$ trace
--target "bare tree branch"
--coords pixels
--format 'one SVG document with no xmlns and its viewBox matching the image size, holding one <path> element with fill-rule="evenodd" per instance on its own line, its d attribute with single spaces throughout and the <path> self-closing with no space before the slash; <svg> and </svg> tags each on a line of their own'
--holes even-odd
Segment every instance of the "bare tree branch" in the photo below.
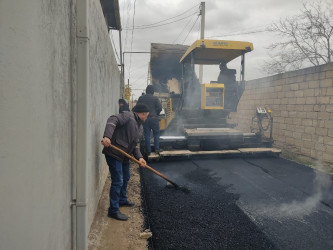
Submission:
<svg viewBox="0 0 333 250">
<path fill-rule="evenodd" d="M 267 30 L 276 33 L 281 36 L 281 41 L 273 43 L 268 47 L 270 59 L 264 63 L 263 68 L 265 72 L 270 74 L 286 72 L 286 71 L 299 69 L 306 66 L 312 65 L 314 66 L 331 62 L 333 53 L 332 43 L 333 31 L 333 5 L 329 4 L 329 0 L 318 0 L 313 3 L 303 3 L 303 9 L 300 10 L 300 14 L 281 20 L 277 23 L 273 23 Z"/>
</svg>

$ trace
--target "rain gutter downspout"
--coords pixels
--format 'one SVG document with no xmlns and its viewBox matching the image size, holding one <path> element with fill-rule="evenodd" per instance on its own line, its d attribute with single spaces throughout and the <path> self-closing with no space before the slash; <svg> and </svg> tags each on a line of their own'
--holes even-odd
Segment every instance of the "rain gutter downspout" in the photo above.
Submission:
<svg viewBox="0 0 333 250">
<path fill-rule="evenodd" d="M 121 73 L 120 94 L 121 98 L 124 98 L 125 80 L 124 82 L 124 66 L 123 59 L 122 46 L 122 42 L 121 35 L 122 29 L 120 26 L 119 33 L 119 40 L 120 56 Z"/>
<path fill-rule="evenodd" d="M 87 196 L 88 191 L 87 184 L 87 173 L 88 157 L 87 148 L 88 148 L 87 141 L 88 115 L 89 87 L 89 24 L 88 20 L 89 6 L 89 0 L 76 0 L 76 61 L 77 71 L 76 80 L 77 78 L 75 94 L 76 92 L 76 103 L 74 103 L 76 111 L 73 115 L 76 115 L 76 121 L 74 125 L 74 135 L 76 139 L 74 143 L 75 157 L 73 166 L 74 176 L 73 210 L 73 223 L 74 238 L 73 241 L 73 249 L 83 250 L 88 248 L 88 219 Z"/>
</svg>

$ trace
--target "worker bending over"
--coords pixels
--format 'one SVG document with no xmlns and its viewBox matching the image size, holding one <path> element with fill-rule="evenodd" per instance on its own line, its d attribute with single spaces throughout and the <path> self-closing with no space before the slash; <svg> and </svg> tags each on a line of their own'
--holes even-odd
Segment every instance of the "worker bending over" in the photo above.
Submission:
<svg viewBox="0 0 333 250">
<path fill-rule="evenodd" d="M 130 176 L 129 159 L 128 159 L 118 151 L 115 150 L 110 147 L 111 144 L 119 148 L 139 160 L 141 168 L 146 166 L 146 162 L 143 157 L 138 146 L 139 139 L 142 132 L 142 124 L 146 121 L 149 114 L 149 108 L 144 104 L 138 104 L 133 108 L 132 112 L 123 112 L 119 114 L 111 116 L 108 118 L 103 137 L 102 144 L 104 147 L 102 152 L 105 154 L 106 161 L 109 167 L 111 177 L 110 198 L 110 205 L 108 211 L 108 217 L 114 218 L 118 220 L 126 220 L 129 218 L 118 210 L 120 206 L 134 206 L 134 203 L 130 202 L 127 197 L 127 186 Z"/>
</svg>

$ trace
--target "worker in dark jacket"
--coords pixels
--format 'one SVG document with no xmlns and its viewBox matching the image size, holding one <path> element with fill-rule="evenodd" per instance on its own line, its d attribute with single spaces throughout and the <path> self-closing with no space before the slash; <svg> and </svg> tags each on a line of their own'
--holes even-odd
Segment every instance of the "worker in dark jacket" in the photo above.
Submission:
<svg viewBox="0 0 333 250">
<path fill-rule="evenodd" d="M 127 185 L 130 178 L 129 161 L 126 157 L 119 152 L 110 148 L 110 144 L 114 145 L 139 160 L 141 167 L 145 167 L 146 163 L 142 155 L 138 146 L 139 139 L 142 132 L 142 124 L 146 121 L 149 114 L 149 108 L 143 104 L 138 104 L 133 108 L 133 112 L 123 112 L 117 115 L 110 116 L 107 121 L 103 137 L 102 144 L 104 147 L 102 152 L 105 156 L 109 169 L 111 177 L 110 198 L 110 205 L 108 211 L 108 216 L 120 220 L 126 220 L 129 218 L 118 210 L 120 206 L 134 206 L 134 204 L 127 199 Z"/>
<path fill-rule="evenodd" d="M 129 109 L 129 105 L 126 101 L 125 99 L 120 99 L 118 100 L 119 108 L 119 113 L 126 111 L 130 111 Z"/>
<path fill-rule="evenodd" d="M 146 154 L 149 155 L 151 152 L 150 140 L 150 136 L 151 130 L 153 131 L 155 152 L 159 153 L 160 152 L 159 143 L 159 138 L 160 134 L 159 123 L 158 115 L 159 115 L 162 109 L 162 105 L 157 96 L 154 96 L 154 88 L 152 85 L 148 85 L 146 89 L 146 95 L 139 96 L 138 103 L 142 103 L 147 105 L 149 108 L 149 115 L 147 121 L 143 124 L 145 143 L 146 150 Z"/>
<path fill-rule="evenodd" d="M 220 74 L 219 74 L 217 82 L 220 83 L 224 83 L 225 85 L 232 84 L 237 79 L 235 78 L 236 70 L 234 69 L 229 69 L 227 66 L 227 65 L 226 61 L 222 59 L 219 65 L 220 70 Z"/>
</svg>

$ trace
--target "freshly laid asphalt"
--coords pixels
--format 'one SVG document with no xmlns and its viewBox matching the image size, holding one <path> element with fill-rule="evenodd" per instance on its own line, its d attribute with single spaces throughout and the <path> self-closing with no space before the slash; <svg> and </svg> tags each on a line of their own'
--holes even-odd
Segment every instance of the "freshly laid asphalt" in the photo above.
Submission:
<svg viewBox="0 0 333 250">
<path fill-rule="evenodd" d="M 191 193 L 186 193 L 166 186 L 165 180 L 146 169 L 141 170 L 145 216 L 146 222 L 153 234 L 149 247 L 153 249 L 333 249 L 333 185 L 332 176 L 325 174 L 302 165 L 279 158 L 236 158 L 232 159 L 201 159 L 150 163 L 149 165 L 162 173 L 173 181 L 188 188 Z"/>
</svg>

